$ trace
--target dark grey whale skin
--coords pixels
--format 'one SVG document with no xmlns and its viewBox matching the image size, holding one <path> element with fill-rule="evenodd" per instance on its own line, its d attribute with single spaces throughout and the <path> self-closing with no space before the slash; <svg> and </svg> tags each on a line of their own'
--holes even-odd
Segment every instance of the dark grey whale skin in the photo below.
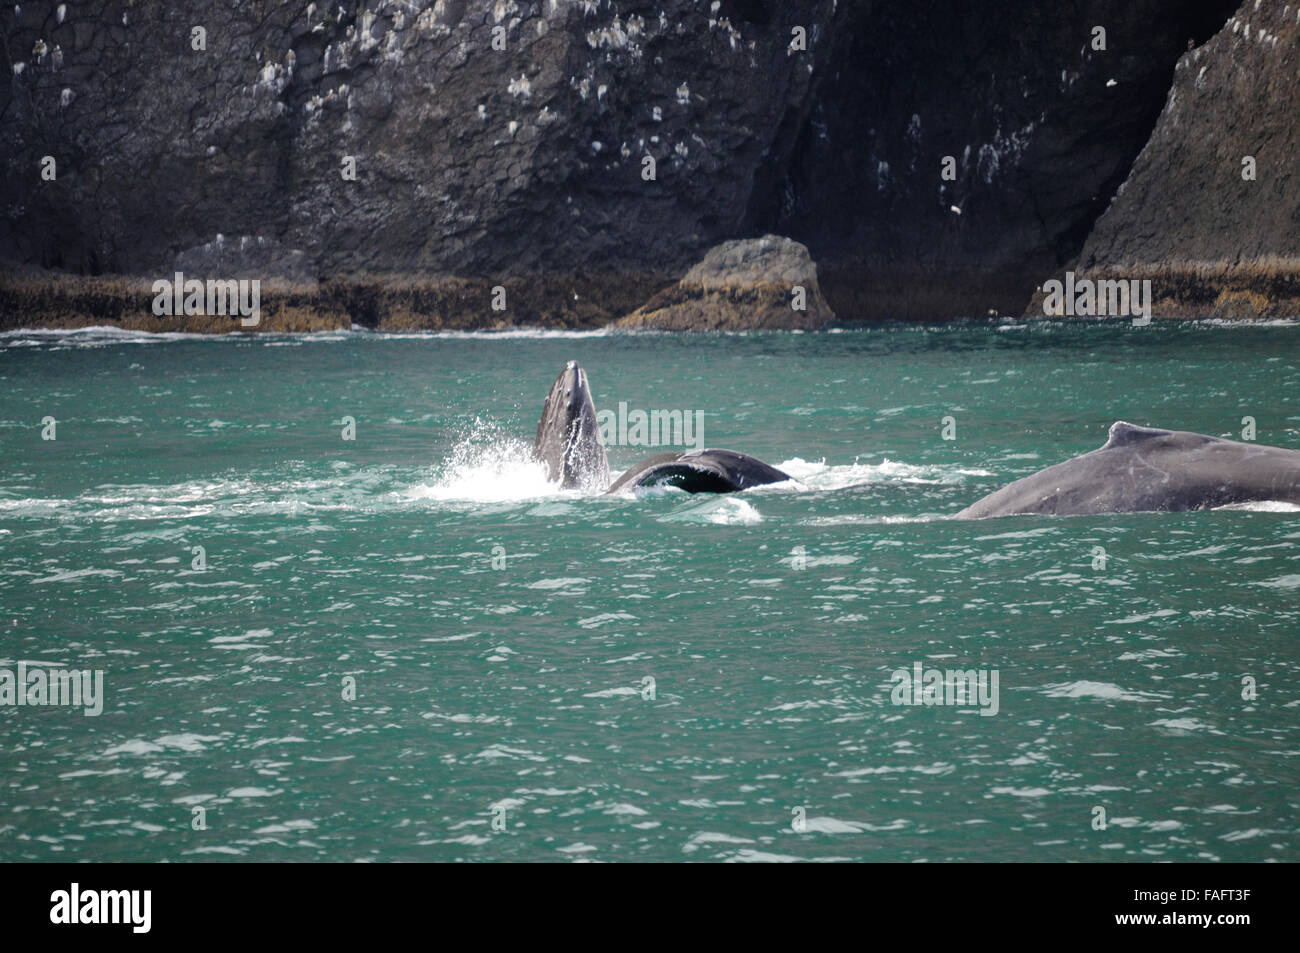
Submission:
<svg viewBox="0 0 1300 953">
<path fill-rule="evenodd" d="M 1273 501 L 1300 503 L 1300 451 L 1228 440 L 1190 432 L 1140 427 L 1122 421 L 1112 424 L 1106 444 L 1098 449 L 1047 468 L 1001 488 L 954 515 L 961 520 L 1023 514 L 1078 515 L 1151 511 L 1186 511 L 1246 502 Z"/>
<path fill-rule="evenodd" d="M 559 374 L 546 398 L 537 430 L 532 456 L 546 464 L 548 481 L 561 483 L 562 488 L 605 489 L 610 479 L 606 450 L 601 440 L 594 405 L 585 371 L 575 361 L 570 361 Z"/>
<path fill-rule="evenodd" d="M 705 449 L 655 455 L 629 468 L 607 491 L 611 494 L 626 492 L 637 486 L 671 485 L 691 493 L 706 492 L 736 492 L 750 487 L 787 481 L 792 479 L 789 475 L 751 456 L 726 449 Z"/>
</svg>

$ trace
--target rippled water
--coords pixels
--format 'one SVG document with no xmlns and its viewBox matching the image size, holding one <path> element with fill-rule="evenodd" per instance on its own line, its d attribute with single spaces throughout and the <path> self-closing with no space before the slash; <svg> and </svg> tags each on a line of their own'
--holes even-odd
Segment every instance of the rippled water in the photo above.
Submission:
<svg viewBox="0 0 1300 953">
<path fill-rule="evenodd" d="M 150 337 L 107 332 L 0 334 L 0 669 L 25 661 L 104 671 L 104 712 L 0 706 L 0 859 L 515 860 L 1297 860 L 1300 574 L 1296 508 L 958 522 L 945 518 L 1002 483 L 1101 444 L 1114 419 L 1236 437 L 1252 415 L 1262 442 L 1300 448 L 1300 329 L 1290 326 L 979 325 L 813 334 Z M 787 469 L 799 482 L 728 496 L 595 497 L 553 489 L 526 456 L 544 395 L 565 360 L 584 364 L 600 408 L 703 409 L 706 444 L 743 450 Z M 970 706 L 894 706 L 891 673 L 914 666 L 997 671 L 999 712 L 987 718 Z M 615 472 L 656 450 L 611 447 Z M 56 440 L 42 440 L 42 418 L 56 419 Z"/>
</svg>

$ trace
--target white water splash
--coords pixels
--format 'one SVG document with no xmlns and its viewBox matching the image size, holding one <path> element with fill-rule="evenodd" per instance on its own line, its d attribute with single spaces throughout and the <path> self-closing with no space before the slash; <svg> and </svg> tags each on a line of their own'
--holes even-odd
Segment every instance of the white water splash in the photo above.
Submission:
<svg viewBox="0 0 1300 953">
<path fill-rule="evenodd" d="M 458 442 L 433 482 L 416 485 L 401 493 L 405 499 L 468 502 L 499 502 L 522 501 L 565 495 L 579 496 L 579 491 L 562 491 L 557 483 L 548 482 L 545 464 L 531 459 L 531 445 L 516 437 L 505 435 L 497 427 L 476 420 L 466 435 Z"/>
<path fill-rule="evenodd" d="M 864 464 L 857 461 L 848 465 L 829 465 L 824 461 L 810 462 L 797 457 L 781 462 L 777 467 L 792 476 L 801 485 L 786 483 L 777 486 L 819 491 L 836 490 L 872 483 L 897 483 L 939 485 L 963 483 L 968 476 L 985 477 L 995 475 L 988 471 L 948 465 L 915 465 L 883 459 L 879 464 Z"/>
<path fill-rule="evenodd" d="M 1220 510 L 1275 513 L 1291 513 L 1300 512 L 1300 504 L 1276 500 L 1268 500 L 1264 501 L 1254 501 L 1222 505 L 1213 509 Z"/>
</svg>

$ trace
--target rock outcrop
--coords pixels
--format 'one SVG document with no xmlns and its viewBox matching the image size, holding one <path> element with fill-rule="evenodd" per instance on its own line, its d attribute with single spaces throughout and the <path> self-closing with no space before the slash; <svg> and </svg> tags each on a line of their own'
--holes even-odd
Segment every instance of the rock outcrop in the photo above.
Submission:
<svg viewBox="0 0 1300 953">
<path fill-rule="evenodd" d="M 1180 58 L 1166 104 L 1148 144 L 1082 249 L 1078 270 L 1089 275 L 1152 280 L 1155 317 L 1268 317 L 1300 315 L 1300 35 L 1300 4 L 1275 0 L 1247 0 L 1216 36 Z"/>
<path fill-rule="evenodd" d="M 821 328 L 835 319 L 821 292 L 816 268 L 805 246 L 786 238 L 769 234 L 759 239 L 729 241 L 713 248 L 675 285 L 657 294 L 641 308 L 617 322 L 617 326 L 628 329 L 687 330 L 806 329 Z"/>
</svg>

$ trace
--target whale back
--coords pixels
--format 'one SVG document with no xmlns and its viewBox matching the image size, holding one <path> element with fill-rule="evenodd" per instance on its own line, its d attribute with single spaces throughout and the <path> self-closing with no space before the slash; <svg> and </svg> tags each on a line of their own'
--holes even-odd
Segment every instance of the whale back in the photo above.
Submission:
<svg viewBox="0 0 1300 953">
<path fill-rule="evenodd" d="M 1224 439 L 1191 432 L 1142 427 L 1120 421 L 1111 426 L 1106 443 L 1098 449 L 1047 468 L 997 490 L 956 514 L 958 518 L 972 519 L 1026 513 L 1077 515 L 1120 512 L 1193 510 L 1236 503 L 1270 500 L 1300 502 L 1300 451 Z"/>
<path fill-rule="evenodd" d="M 532 456 L 546 465 L 548 481 L 560 483 L 562 487 L 603 491 L 610 483 L 610 475 L 606 451 L 602 441 L 586 373 L 576 362 L 570 361 L 559 374 L 546 398 L 536 434 Z"/>
</svg>

